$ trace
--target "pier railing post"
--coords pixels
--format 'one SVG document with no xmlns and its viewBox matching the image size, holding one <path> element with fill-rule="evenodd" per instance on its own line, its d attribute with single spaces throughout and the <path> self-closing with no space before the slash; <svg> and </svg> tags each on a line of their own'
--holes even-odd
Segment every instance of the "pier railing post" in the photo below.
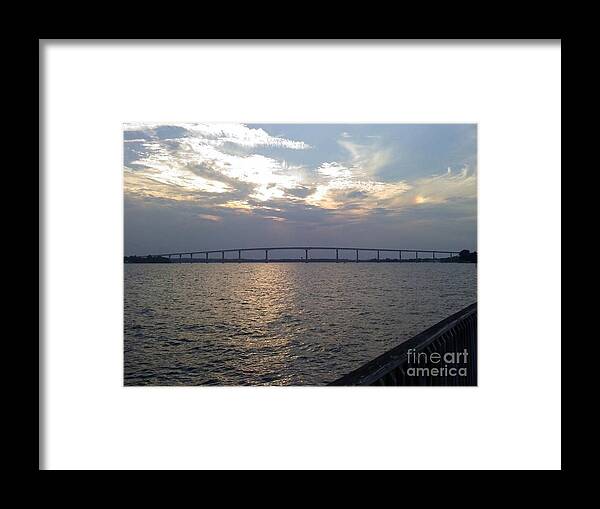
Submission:
<svg viewBox="0 0 600 509">
<path fill-rule="evenodd" d="M 268 251 L 269 250 L 265 249 L 265 263 L 268 263 Z"/>
<path fill-rule="evenodd" d="M 208 255 L 209 255 L 207 251 L 205 254 L 205 263 L 208 263 Z"/>
<path fill-rule="evenodd" d="M 308 263 L 308 249 L 305 249 L 305 263 Z"/>
<path fill-rule="evenodd" d="M 340 262 L 339 261 L 339 256 L 338 249 L 334 250 L 336 251 L 336 263 Z"/>
<path fill-rule="evenodd" d="M 238 262 L 241 262 L 241 250 L 238 250 Z"/>
<path fill-rule="evenodd" d="M 224 263 L 225 259 L 224 255 L 224 251 L 221 251 L 221 262 Z"/>
<path fill-rule="evenodd" d="M 356 263 L 360 262 L 359 261 L 359 251 L 357 248 L 356 253 Z"/>
<path fill-rule="evenodd" d="M 377 262 L 380 262 L 380 252 L 381 251 L 377 250 Z"/>
</svg>

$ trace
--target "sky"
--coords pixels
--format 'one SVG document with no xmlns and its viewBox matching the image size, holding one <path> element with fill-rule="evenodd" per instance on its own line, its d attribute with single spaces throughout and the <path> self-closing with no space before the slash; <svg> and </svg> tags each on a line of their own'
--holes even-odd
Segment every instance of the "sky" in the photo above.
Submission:
<svg viewBox="0 0 600 509">
<path fill-rule="evenodd" d="M 473 124 L 249 124 L 184 122 L 164 123 L 124 123 L 124 183 L 125 255 L 296 245 L 392 248 L 402 249 L 477 250 L 477 126 Z"/>
</svg>

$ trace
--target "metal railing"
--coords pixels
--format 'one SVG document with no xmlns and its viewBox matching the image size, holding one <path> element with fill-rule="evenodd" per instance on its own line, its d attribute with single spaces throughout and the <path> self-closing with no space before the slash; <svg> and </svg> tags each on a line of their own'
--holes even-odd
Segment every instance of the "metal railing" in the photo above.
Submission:
<svg viewBox="0 0 600 509">
<path fill-rule="evenodd" d="M 461 310 L 359 368 L 329 384 L 335 386 L 376 385 L 385 386 L 477 386 L 477 302 Z"/>
</svg>

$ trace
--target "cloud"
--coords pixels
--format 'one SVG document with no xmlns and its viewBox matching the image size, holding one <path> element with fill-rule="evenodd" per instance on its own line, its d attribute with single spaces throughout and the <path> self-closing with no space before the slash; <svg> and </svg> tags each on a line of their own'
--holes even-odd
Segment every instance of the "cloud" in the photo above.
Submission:
<svg viewBox="0 0 600 509">
<path fill-rule="evenodd" d="M 180 126 L 169 126 L 168 130 L 155 125 L 142 129 L 138 124 L 133 131 L 136 141 L 141 136 L 145 141 L 135 144 L 125 143 L 125 167 L 126 188 L 130 193 L 143 192 L 149 185 L 143 181 L 143 188 L 135 188 L 142 178 L 166 185 L 162 188 L 165 197 L 180 199 L 182 194 L 222 193 L 244 190 L 253 198 L 261 200 L 285 196 L 286 190 L 298 187 L 299 180 L 291 167 L 277 160 L 257 154 L 235 155 L 221 151 L 219 147 L 225 144 L 235 143 L 245 146 L 270 145 L 295 149 L 303 148 L 306 144 L 270 136 L 261 129 L 249 129 L 244 126 L 210 126 L 203 124 L 186 124 L 185 130 Z"/>
<path fill-rule="evenodd" d="M 477 179 L 476 172 L 465 166 L 459 172 L 454 172 L 449 167 L 445 173 L 415 180 L 412 192 L 406 197 L 414 199 L 415 204 L 432 203 L 445 203 L 458 198 L 475 200 L 477 196 Z"/>
<path fill-rule="evenodd" d="M 339 140 L 338 142 L 351 156 L 349 164 L 364 175 L 376 175 L 377 172 L 392 162 L 393 158 L 393 150 L 389 147 L 382 147 L 379 142 L 361 143 L 345 140 Z"/>
<path fill-rule="evenodd" d="M 197 218 L 198 217 L 205 220 L 210 221 L 217 222 L 222 221 L 223 218 L 220 216 L 215 215 L 211 214 L 198 214 Z"/>
<path fill-rule="evenodd" d="M 309 145 L 302 141 L 296 141 L 284 138 L 272 136 L 262 129 L 253 129 L 242 124 L 226 123 L 211 124 L 205 123 L 178 123 L 166 125 L 152 124 L 126 123 L 124 126 L 125 138 L 149 136 L 160 139 L 176 139 L 190 136 L 201 139 L 210 144 L 220 146 L 230 143 L 246 147 L 256 147 L 260 146 L 281 147 L 296 150 L 310 149 Z"/>
</svg>

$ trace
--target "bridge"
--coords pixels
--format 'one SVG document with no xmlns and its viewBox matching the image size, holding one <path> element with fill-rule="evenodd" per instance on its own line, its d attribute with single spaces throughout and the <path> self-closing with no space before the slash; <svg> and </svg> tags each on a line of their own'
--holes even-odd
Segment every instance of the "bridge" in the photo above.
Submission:
<svg viewBox="0 0 600 509">
<path fill-rule="evenodd" d="M 435 260 L 437 255 L 458 256 L 459 251 L 411 249 L 347 247 L 327 246 L 285 246 L 281 247 L 263 247 L 228 249 L 210 250 L 156 254 L 149 255 L 145 258 L 166 258 L 181 262 L 187 262 L 202 261 L 206 263 L 213 262 L 254 262 L 259 261 L 268 263 L 270 259 L 269 254 L 273 252 L 290 251 L 304 251 L 304 256 L 300 259 L 286 259 L 286 261 L 301 261 L 307 263 L 311 260 L 310 255 L 311 251 L 328 251 L 335 254 L 335 258 L 319 259 L 317 261 L 327 261 L 338 262 L 342 261 L 367 262 L 381 262 L 381 253 L 394 255 L 392 261 L 403 261 L 407 255 L 414 255 L 414 260 L 419 260 L 419 255 Z M 256 259 L 242 259 L 242 253 L 259 252 L 264 253 L 264 258 Z M 376 258 L 367 260 L 359 258 L 360 253 L 376 253 Z M 340 253 L 346 253 L 351 252 L 351 259 L 340 259 Z M 237 258 L 226 258 L 226 253 L 232 253 L 237 254 Z M 220 257 L 210 256 L 219 253 Z"/>
</svg>

